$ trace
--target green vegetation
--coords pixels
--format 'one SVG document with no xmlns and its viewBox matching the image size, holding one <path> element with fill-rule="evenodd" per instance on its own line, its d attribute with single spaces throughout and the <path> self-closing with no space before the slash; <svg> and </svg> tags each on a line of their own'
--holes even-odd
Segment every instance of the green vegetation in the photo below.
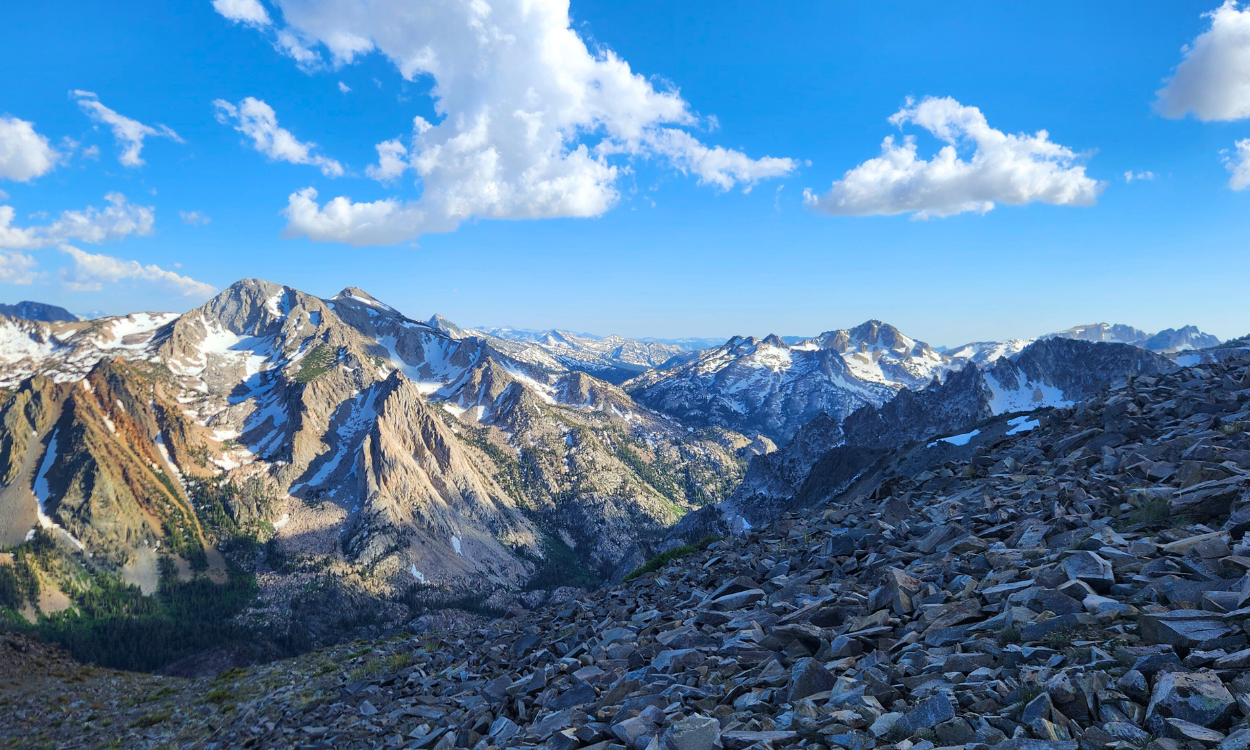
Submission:
<svg viewBox="0 0 1250 750">
<path fill-rule="evenodd" d="M 172 717 L 170 712 L 160 712 L 162 713 L 153 714 L 141 717 L 130 724 L 128 728 L 149 728 L 165 721 Z"/>
<path fill-rule="evenodd" d="M 220 586 L 202 575 L 185 582 L 176 580 L 169 558 L 163 558 L 161 585 L 156 597 L 146 597 L 137 589 L 107 574 L 97 573 L 91 589 L 74 598 L 79 612 L 69 611 L 42 618 L 34 628 L 46 639 L 61 643 L 77 659 L 115 668 L 150 671 L 189 655 L 228 642 L 250 637 L 230 620 L 256 597 L 257 589 L 254 576 L 236 569 L 230 571 L 228 582 Z"/>
<path fill-rule="evenodd" d="M 613 443 L 615 454 L 628 468 L 646 484 L 672 503 L 680 518 L 681 510 L 676 504 L 685 499 L 683 484 L 674 468 L 658 458 L 652 458 L 649 462 L 642 457 L 648 452 L 646 444 L 635 439 L 628 439 L 621 435 Z"/>
<path fill-rule="evenodd" d="M 225 542 L 247 540 L 256 543 L 271 536 L 273 531 L 272 526 L 262 519 L 277 501 L 276 495 L 266 489 L 260 477 L 253 477 L 238 485 L 218 478 L 188 482 L 187 492 L 197 515 L 207 534 L 216 540 Z"/>
<path fill-rule="evenodd" d="M 334 348 L 324 344 L 318 344 L 301 360 L 299 370 L 295 378 L 299 383 L 307 384 L 329 371 L 338 361 L 338 353 Z"/>
<path fill-rule="evenodd" d="M 1153 497 L 1129 515 L 1127 520 L 1130 525 L 1145 524 L 1152 526 L 1163 526 L 1168 524 L 1171 515 L 1169 502 L 1166 498 L 1158 497 Z"/>
<path fill-rule="evenodd" d="M 49 534 L 39 531 L 31 540 L 11 550 L 15 565 L 0 566 L 0 615 L 11 627 L 63 645 L 78 660 L 121 669 L 151 671 L 189 655 L 230 642 L 249 643 L 255 638 L 231 620 L 254 600 L 258 589 L 253 575 L 232 566 L 226 584 L 216 584 L 202 574 L 187 581 L 178 581 L 172 556 L 160 558 L 160 584 L 155 596 L 144 596 L 140 590 L 107 571 L 83 567 L 72 557 L 59 552 Z M 40 577 L 56 582 L 69 596 L 73 607 L 64 611 L 41 617 L 31 625 L 16 612 L 27 603 L 37 601 Z"/>
<path fill-rule="evenodd" d="M 1008 626 L 999 630 L 997 634 L 997 641 L 1000 646 L 1005 646 L 1014 643 L 1020 643 L 1022 640 L 1022 635 L 1019 629 L 1013 626 Z"/>
<path fill-rule="evenodd" d="M 697 553 L 705 549 L 720 538 L 715 536 L 707 536 L 695 544 L 682 546 L 662 553 L 652 558 L 642 566 L 625 577 L 623 581 L 629 581 L 651 572 L 655 572 L 673 560 Z"/>
<path fill-rule="evenodd" d="M 529 509 L 533 507 L 533 503 L 528 498 L 525 478 L 521 464 L 518 459 L 489 440 L 488 435 L 488 428 L 473 428 L 458 424 L 452 416 L 441 408 L 437 410 L 447 419 L 449 424 L 456 424 L 465 440 L 485 453 L 498 468 L 493 477 L 500 485 L 522 508 Z"/>
<path fill-rule="evenodd" d="M 525 590 L 553 590 L 562 586 L 571 586 L 589 589 L 595 589 L 601 582 L 600 578 L 582 564 L 578 559 L 574 551 L 557 534 L 546 534 L 544 538 L 544 558 L 538 562 L 537 570 L 526 585 Z"/>
</svg>

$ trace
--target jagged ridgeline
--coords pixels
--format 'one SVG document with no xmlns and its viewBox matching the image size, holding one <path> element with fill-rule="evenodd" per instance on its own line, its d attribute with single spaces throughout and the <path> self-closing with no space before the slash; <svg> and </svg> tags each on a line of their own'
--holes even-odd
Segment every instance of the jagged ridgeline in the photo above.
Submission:
<svg viewBox="0 0 1250 750">
<path fill-rule="evenodd" d="M 0 413 L 0 543 L 10 551 L 0 579 L 1 602 L 13 622 L 36 622 L 88 656 L 147 669 L 243 634 L 265 632 L 277 651 L 310 648 L 371 625 L 399 625 L 425 605 L 485 597 L 495 590 L 594 583 L 627 574 L 654 554 L 669 528 L 691 509 L 723 500 L 742 477 L 749 438 L 721 427 L 690 429 L 639 404 L 618 387 L 570 367 L 538 346 L 507 346 L 440 321 L 416 322 L 354 287 L 327 301 L 268 281 L 244 280 L 186 315 L 142 314 L 89 321 L 0 318 L 7 354 L 0 367 L 5 400 Z M 142 634 L 171 646 L 138 661 L 98 647 L 104 641 L 128 643 Z"/>
</svg>

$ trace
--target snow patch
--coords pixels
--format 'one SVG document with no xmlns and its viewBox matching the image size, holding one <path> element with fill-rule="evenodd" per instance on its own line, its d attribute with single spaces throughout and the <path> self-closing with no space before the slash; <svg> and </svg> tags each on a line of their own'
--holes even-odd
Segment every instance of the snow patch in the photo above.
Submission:
<svg viewBox="0 0 1250 750">
<path fill-rule="evenodd" d="M 1040 426 L 1040 421 L 1025 416 L 1021 416 L 1009 420 L 1007 424 L 1013 427 L 1005 434 L 1012 435 L 1030 431 Z"/>
<path fill-rule="evenodd" d="M 980 434 L 980 430 L 976 429 L 968 433 L 942 438 L 936 441 L 929 443 L 927 447 L 932 447 L 936 446 L 938 442 L 946 443 L 957 446 L 962 446 L 967 445 L 972 438 Z"/>
<path fill-rule="evenodd" d="M 991 392 L 990 407 L 994 415 L 1013 412 L 1026 412 L 1045 407 L 1062 407 L 1071 406 L 1074 402 L 1065 398 L 1063 391 L 1053 386 L 1045 384 L 1025 383 L 1019 389 L 1009 390 L 1003 387 L 992 374 L 987 374 L 985 380 Z"/>
</svg>

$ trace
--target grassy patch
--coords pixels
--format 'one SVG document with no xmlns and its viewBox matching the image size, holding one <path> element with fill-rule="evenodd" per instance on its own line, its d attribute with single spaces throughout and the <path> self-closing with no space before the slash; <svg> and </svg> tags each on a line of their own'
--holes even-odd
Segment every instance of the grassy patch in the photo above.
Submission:
<svg viewBox="0 0 1250 750">
<path fill-rule="evenodd" d="M 652 558 L 642 566 L 625 577 L 623 581 L 629 581 L 651 572 L 655 572 L 673 560 L 681 558 L 702 551 L 714 542 L 719 540 L 719 537 L 707 536 L 695 544 L 682 546 L 662 553 Z"/>
<path fill-rule="evenodd" d="M 139 718 L 130 724 L 128 728 L 149 728 L 165 721 L 171 717 L 171 712 L 162 712 L 155 714 L 147 715 Z"/>
<path fill-rule="evenodd" d="M 295 378 L 299 383 L 307 384 L 329 371 L 338 361 L 338 352 L 327 344 L 317 344 L 301 361 L 299 370 Z"/>
<path fill-rule="evenodd" d="M 247 670 L 240 667 L 233 667 L 220 673 L 213 678 L 212 682 L 217 684 L 247 676 Z"/>
<path fill-rule="evenodd" d="M 1153 497 L 1147 501 L 1139 508 L 1129 515 L 1128 521 L 1130 525 L 1143 524 L 1152 525 L 1163 525 L 1167 524 L 1171 514 L 1168 499 L 1160 497 Z"/>
<path fill-rule="evenodd" d="M 1007 626 L 998 631 L 996 640 L 1001 647 L 1009 644 L 1022 642 L 1022 635 L 1019 629 L 1013 626 Z"/>
</svg>

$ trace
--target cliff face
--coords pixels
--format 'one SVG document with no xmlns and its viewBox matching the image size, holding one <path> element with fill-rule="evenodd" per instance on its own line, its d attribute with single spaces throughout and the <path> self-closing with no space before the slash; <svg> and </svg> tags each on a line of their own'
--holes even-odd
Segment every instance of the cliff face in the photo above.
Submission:
<svg viewBox="0 0 1250 750">
<path fill-rule="evenodd" d="M 86 322 L 9 322 L 23 337 L 22 359 L 0 364 L 15 391 L 0 413 L 0 535 L 16 545 L 36 526 L 49 527 L 67 547 L 151 591 L 160 557 L 169 554 L 183 578 L 202 570 L 221 581 L 227 568 L 219 550 L 241 540 L 264 543 L 263 552 L 236 552 L 234 562 L 258 572 L 262 594 L 252 618 L 271 629 L 292 625 L 298 602 L 336 592 L 353 608 L 382 606 L 413 588 L 458 596 L 522 587 L 557 559 L 592 579 L 624 575 L 653 554 L 671 525 L 690 509 L 724 498 L 741 477 L 746 438 L 720 428 L 693 431 L 638 404 L 624 391 L 544 355 L 519 359 L 493 345 L 498 341 L 413 321 L 355 288 L 326 301 L 268 281 L 244 280 L 180 317 L 146 314 Z"/>
</svg>

